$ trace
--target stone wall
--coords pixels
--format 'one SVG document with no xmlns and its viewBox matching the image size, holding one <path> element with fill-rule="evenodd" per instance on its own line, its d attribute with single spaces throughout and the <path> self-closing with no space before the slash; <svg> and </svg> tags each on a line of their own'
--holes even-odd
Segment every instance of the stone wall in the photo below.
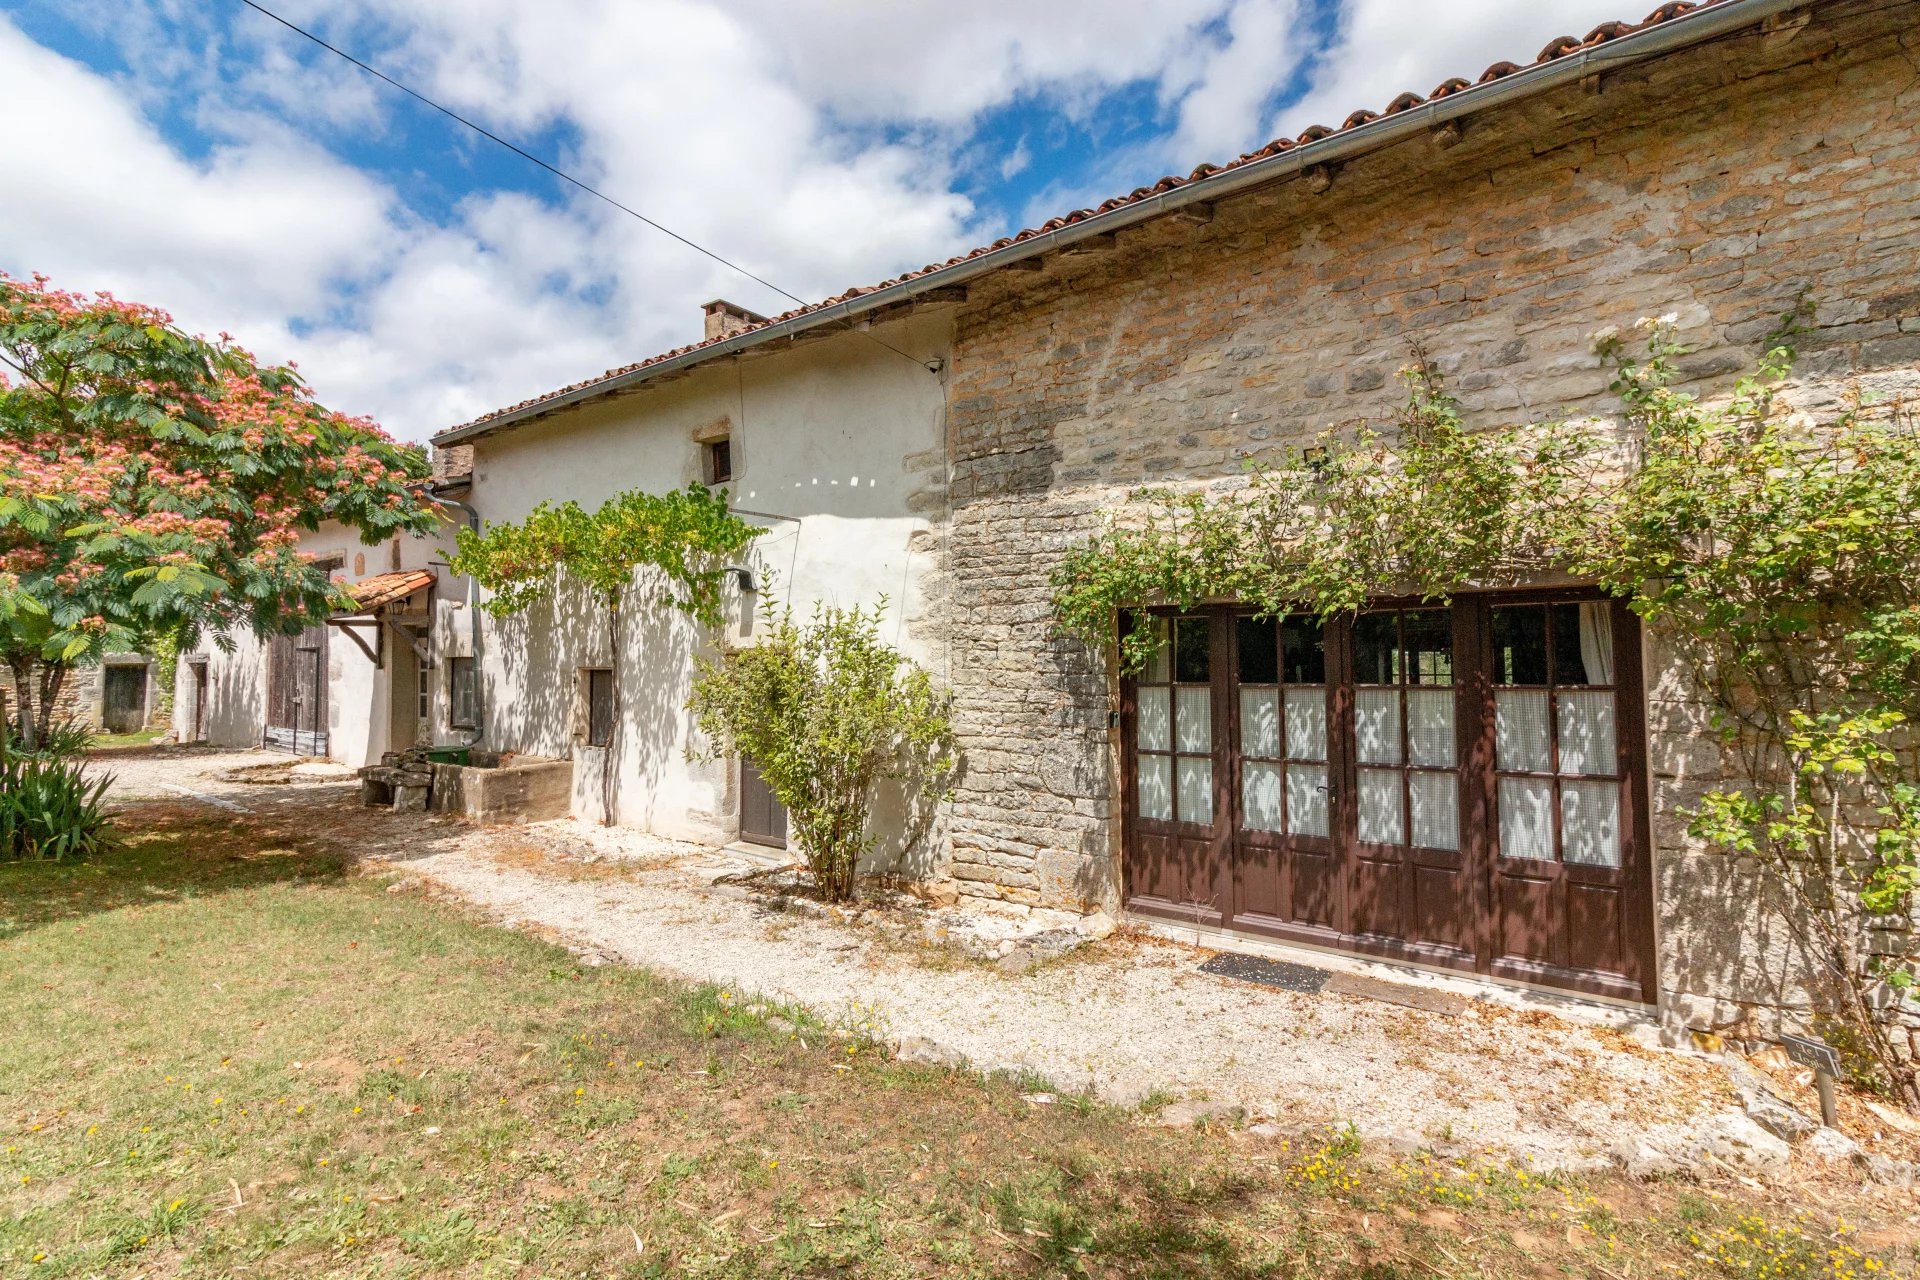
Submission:
<svg viewBox="0 0 1920 1280">
<path fill-rule="evenodd" d="M 1702 392 L 1723 391 L 1795 303 L 1811 309 L 1813 330 L 1799 339 L 1805 398 L 1831 395 L 1856 374 L 1886 390 L 1913 386 L 1920 355 L 1920 39 L 1907 8 L 1851 0 L 1468 119 L 1456 146 L 1409 140 L 1344 164 L 1323 194 L 1294 179 L 1219 205 L 1205 225 L 1163 219 L 1126 233 L 1105 253 L 1049 259 L 1043 273 L 1002 272 L 974 285 L 957 321 L 951 388 L 953 679 L 969 769 L 953 802 L 951 863 L 965 893 L 1017 902 L 1118 904 L 1117 799 L 1109 681 L 1100 663 L 1050 632 L 1048 578 L 1060 555 L 1141 483 L 1203 484 L 1231 479 L 1248 459 L 1283 459 L 1329 427 L 1387 426 L 1399 392 L 1392 379 L 1416 339 L 1446 373 L 1476 426 L 1615 410 L 1588 341 L 1598 327 L 1673 312 L 1693 353 L 1682 366 Z M 1719 766 L 1698 753 L 1702 709 L 1654 641 L 1649 675 L 1661 985 L 1666 1001 L 1701 1026 L 1794 1002 L 1791 948 L 1753 903 L 1752 870 L 1690 846 L 1676 811 Z"/>
<path fill-rule="evenodd" d="M 64 678 L 62 687 L 55 700 L 55 723 L 77 720 L 90 724 L 97 724 L 97 683 L 100 675 L 98 667 L 71 670 Z M 13 673 L 10 668 L 0 664 L 0 708 L 9 719 L 17 712 Z M 30 686 L 37 701 L 40 675 L 37 670 L 30 676 Z"/>
<path fill-rule="evenodd" d="M 71 669 L 65 677 L 55 703 L 55 722 L 78 721 L 97 731 L 102 728 L 105 671 L 108 665 L 146 665 L 149 684 L 147 730 L 164 730 L 171 721 L 171 697 L 160 685 L 157 665 L 151 660 L 127 654 L 113 654 L 103 663 Z M 14 704 L 13 681 L 11 670 L 0 665 L 0 705 L 11 715 Z M 37 696 L 38 673 L 32 677 Z"/>
</svg>

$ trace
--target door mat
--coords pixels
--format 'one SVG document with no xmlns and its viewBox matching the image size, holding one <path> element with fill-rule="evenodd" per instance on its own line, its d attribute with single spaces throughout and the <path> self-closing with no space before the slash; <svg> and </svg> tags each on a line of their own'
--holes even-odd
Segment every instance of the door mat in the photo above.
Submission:
<svg viewBox="0 0 1920 1280">
<path fill-rule="evenodd" d="M 1469 1000 L 1450 993 L 1343 972 L 1332 972 L 1294 963 L 1273 960 L 1240 953 L 1220 953 L 1198 967 L 1208 974 L 1254 983 L 1303 994 L 1334 994 L 1375 1000 L 1409 1008 L 1449 1016 L 1459 1015 L 1469 1007 Z"/>
<path fill-rule="evenodd" d="M 1236 953 L 1221 953 L 1204 962 L 1200 967 L 1201 971 L 1218 976 L 1256 983 L 1303 994 L 1318 994 L 1335 975 L 1330 972 L 1297 964 L 1270 960 L 1256 956 Z"/>
<path fill-rule="evenodd" d="M 1329 975 L 1322 988 L 1327 993 L 1367 998 L 1428 1012 L 1451 1016 L 1460 1014 L 1468 1008 L 1469 1002 L 1463 997 L 1427 988 L 1392 982 L 1355 974 L 1337 973 Z"/>
</svg>

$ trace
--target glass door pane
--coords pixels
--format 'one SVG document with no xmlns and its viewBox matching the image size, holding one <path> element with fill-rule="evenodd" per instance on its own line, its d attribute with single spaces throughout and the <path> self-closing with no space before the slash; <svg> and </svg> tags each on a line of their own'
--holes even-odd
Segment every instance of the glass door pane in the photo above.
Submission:
<svg viewBox="0 0 1920 1280">
<path fill-rule="evenodd" d="M 1603 602 L 1503 606 L 1492 610 L 1499 852 L 1507 858 L 1608 868 L 1621 865 L 1619 821 L 1622 788 L 1613 663 L 1611 604 Z"/>
<path fill-rule="evenodd" d="M 1453 615 L 1450 609 L 1376 610 L 1358 615 L 1354 621 L 1353 757 L 1356 767 L 1355 836 L 1363 844 L 1453 851 L 1459 848 L 1458 728 L 1454 682 Z"/>
<path fill-rule="evenodd" d="M 1166 618 L 1153 616 L 1144 621 L 1154 648 L 1135 687 L 1135 737 L 1136 808 L 1140 819 L 1171 822 L 1174 818 L 1174 708 L 1172 631 Z"/>
<path fill-rule="evenodd" d="M 1234 623 L 1241 765 L 1241 822 L 1245 829 L 1324 838 L 1329 834 L 1327 776 L 1327 697 L 1323 626 L 1311 618 L 1292 616 L 1276 619 L 1240 618 Z"/>
</svg>

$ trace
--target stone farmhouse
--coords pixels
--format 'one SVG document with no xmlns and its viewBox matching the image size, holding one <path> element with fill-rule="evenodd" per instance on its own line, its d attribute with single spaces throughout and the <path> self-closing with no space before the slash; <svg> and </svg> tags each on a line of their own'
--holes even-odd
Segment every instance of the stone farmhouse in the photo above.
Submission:
<svg viewBox="0 0 1920 1280">
<path fill-rule="evenodd" d="M 1450 608 L 1393 600 L 1327 625 L 1257 618 L 1231 600 L 1156 621 L 1171 642 L 1139 679 L 1123 679 L 1052 624 L 1049 577 L 1062 556 L 1147 485 L 1203 487 L 1239 476 L 1248 460 L 1293 460 L 1327 428 L 1389 422 L 1412 340 L 1445 370 L 1474 426 L 1615 413 L 1589 335 L 1652 314 L 1677 316 L 1691 388 L 1713 396 L 1752 364 L 1785 311 L 1807 314 L 1796 397 L 1920 392 L 1920 5 L 1910 0 L 1718 0 L 1673 4 L 1484 70 L 1068 215 L 961 257 L 771 319 L 710 303 L 705 340 L 441 432 L 436 446 L 472 450 L 471 503 L 486 520 L 518 520 L 538 501 L 713 481 L 769 530 L 736 575 L 737 617 L 720 637 L 660 618 L 630 637 L 614 820 L 670 835 L 779 842 L 779 815 L 748 767 L 688 763 L 687 680 L 701 645 L 748 644 L 760 602 L 887 603 L 891 635 L 955 693 L 966 769 L 930 840 L 883 855 L 984 905 L 1100 907 L 1234 945 L 1310 948 L 1639 1009 L 1659 1008 L 1672 1027 L 1717 1028 L 1805 1007 L 1788 933 L 1760 907 L 1754 869 L 1693 845 L 1679 814 L 1724 768 L 1683 671 L 1625 607 L 1577 581 L 1460 596 Z M 472 732 L 494 749 L 574 758 L 581 778 L 599 777 L 607 638 L 589 610 L 561 607 L 473 629 L 451 609 L 432 643 L 471 662 Z M 575 813 L 600 818 L 598 787 L 575 779 Z M 429 564 L 441 602 L 465 598 Z"/>
</svg>

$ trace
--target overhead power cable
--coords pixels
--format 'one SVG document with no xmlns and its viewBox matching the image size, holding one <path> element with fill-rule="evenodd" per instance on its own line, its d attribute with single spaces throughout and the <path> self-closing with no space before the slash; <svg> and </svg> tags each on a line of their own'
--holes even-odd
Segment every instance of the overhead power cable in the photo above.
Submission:
<svg viewBox="0 0 1920 1280">
<path fill-rule="evenodd" d="M 814 305 L 733 261 L 666 226 L 398 80 L 253 0 L 241 0 L 242 4 L 399 91 L 567 183 L 733 271 L 806 309 Z M 845 320 L 846 328 L 929 370 L 937 369 L 937 362 L 925 361 L 906 352 Z"/>
</svg>

